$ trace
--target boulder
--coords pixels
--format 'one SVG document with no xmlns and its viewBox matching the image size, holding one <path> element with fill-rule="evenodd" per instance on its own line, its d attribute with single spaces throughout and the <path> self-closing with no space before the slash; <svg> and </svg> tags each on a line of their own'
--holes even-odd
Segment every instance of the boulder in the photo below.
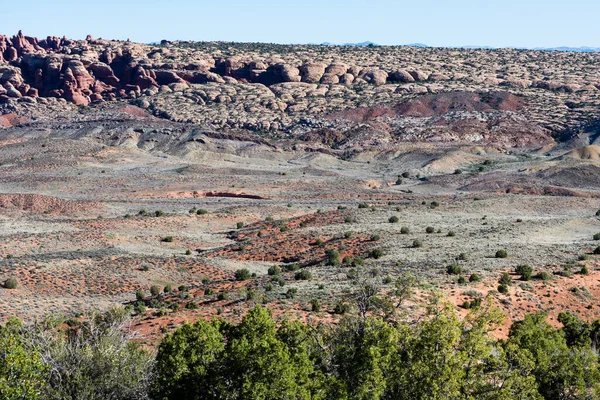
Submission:
<svg viewBox="0 0 600 400">
<path fill-rule="evenodd" d="M 397 82 L 406 83 L 410 83 L 415 81 L 415 80 L 411 74 L 405 70 L 401 69 L 395 71 L 390 74 L 390 79 Z"/>
<path fill-rule="evenodd" d="M 301 81 L 307 83 L 319 83 L 321 79 L 325 72 L 326 65 L 321 63 L 306 63 L 299 68 L 301 75 Z"/>
<path fill-rule="evenodd" d="M 376 85 L 382 85 L 386 83 L 388 77 L 388 73 L 382 70 L 378 69 L 370 69 L 361 71 L 360 76 L 368 83 Z"/>
</svg>

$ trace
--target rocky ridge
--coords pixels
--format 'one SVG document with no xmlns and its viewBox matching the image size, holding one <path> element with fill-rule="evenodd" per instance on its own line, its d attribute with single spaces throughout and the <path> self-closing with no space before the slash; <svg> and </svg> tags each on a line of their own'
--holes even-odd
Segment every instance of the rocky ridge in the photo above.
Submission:
<svg viewBox="0 0 600 400">
<path fill-rule="evenodd" d="M 99 39 L 72 40 L 52 36 L 40 40 L 19 33 L 12 37 L 0 36 L 0 113 L 40 119 L 64 114 L 67 119 L 78 113 L 74 105 L 85 106 L 114 101 L 133 103 L 158 117 L 180 122 L 205 125 L 213 129 L 244 129 L 280 137 L 298 137 L 328 129 L 340 132 L 346 137 L 367 128 L 381 138 L 377 143 L 412 140 L 486 142 L 502 142 L 508 145 L 544 145 L 549 137 L 578 127 L 596 117 L 600 99 L 600 54 L 514 50 L 510 49 L 488 50 L 397 47 L 350 48 L 346 47 L 184 42 L 163 42 L 151 45 Z M 427 112 L 411 116 L 412 102 L 424 95 L 441 97 L 439 101 L 450 101 L 443 114 Z M 479 103 L 485 104 L 491 92 L 492 100 L 507 95 L 520 97 L 518 108 L 473 107 L 463 103 L 470 93 L 477 93 Z M 498 133 L 517 130 L 517 137 L 499 141 Z M 353 116 L 359 110 L 369 110 L 369 117 L 358 120 Z M 436 100 L 423 107 L 437 107 Z M 445 93 L 466 93 L 457 97 Z M 389 111 L 378 114 L 380 107 Z"/>
</svg>

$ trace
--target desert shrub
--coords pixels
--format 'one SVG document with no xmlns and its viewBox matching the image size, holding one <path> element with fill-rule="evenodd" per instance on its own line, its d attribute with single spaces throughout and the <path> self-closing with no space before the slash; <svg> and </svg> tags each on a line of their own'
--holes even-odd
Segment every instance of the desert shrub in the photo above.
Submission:
<svg viewBox="0 0 600 400">
<path fill-rule="evenodd" d="M 217 298 L 219 301 L 228 300 L 229 298 L 229 296 L 227 292 L 222 291 L 218 293 Z"/>
<path fill-rule="evenodd" d="M 345 218 L 344 222 L 348 224 L 350 224 L 356 222 L 356 219 L 349 215 L 348 214 Z"/>
<path fill-rule="evenodd" d="M 268 275 L 273 276 L 280 275 L 281 271 L 281 269 L 279 266 L 275 265 L 270 267 L 269 267 L 268 271 Z"/>
<path fill-rule="evenodd" d="M 462 170 L 460 169 L 455 169 L 454 174 L 457 175 L 462 174 Z"/>
<path fill-rule="evenodd" d="M 342 264 L 349 265 L 353 262 L 353 258 L 354 257 L 346 256 L 342 259 Z"/>
<path fill-rule="evenodd" d="M 285 226 L 284 226 L 280 228 L 280 232 L 282 233 L 286 233 L 285 232 L 289 231 L 289 227 Z"/>
<path fill-rule="evenodd" d="M 353 233 L 351 232 L 345 232 L 344 234 L 344 238 L 348 239 L 352 237 Z"/>
<path fill-rule="evenodd" d="M 297 289 L 295 288 L 289 288 L 285 295 L 287 299 L 294 299 L 297 293 Z"/>
<path fill-rule="evenodd" d="M 214 295 L 214 291 L 213 289 L 209 287 L 210 288 L 206 288 L 206 290 L 204 292 L 204 296 L 210 296 Z"/>
<path fill-rule="evenodd" d="M 393 280 L 389 275 L 385 277 L 382 282 L 387 285 L 387 284 L 391 284 L 393 281 Z"/>
<path fill-rule="evenodd" d="M 532 277 L 533 269 L 531 266 L 527 265 L 520 265 L 516 267 L 515 268 L 515 272 L 519 275 L 521 275 L 521 280 L 525 281 L 529 281 Z"/>
<path fill-rule="evenodd" d="M 198 209 L 196 212 L 197 215 L 204 215 L 208 213 L 209 212 L 205 209 Z"/>
<path fill-rule="evenodd" d="M 460 253 L 456 258 L 456 260 L 462 261 L 466 261 L 468 258 L 467 254 L 465 253 Z"/>
<path fill-rule="evenodd" d="M 365 209 L 369 208 L 369 205 L 368 204 L 363 202 L 364 203 L 360 203 L 358 206 L 359 209 Z"/>
<path fill-rule="evenodd" d="M 432 234 L 435 233 L 435 228 L 433 227 L 427 227 L 426 229 L 426 233 L 428 234 Z"/>
<path fill-rule="evenodd" d="M 282 287 L 285 285 L 285 281 L 283 277 L 279 276 L 276 276 L 271 279 L 271 282 L 278 284 L 281 288 Z"/>
<path fill-rule="evenodd" d="M 305 269 L 296 273 L 294 277 L 296 281 L 297 280 L 310 280 L 312 279 L 312 275 L 311 272 Z"/>
<path fill-rule="evenodd" d="M 459 275 L 463 273 L 463 270 L 461 266 L 457 265 L 450 265 L 448 266 L 447 267 L 447 273 L 451 275 Z"/>
<path fill-rule="evenodd" d="M 383 250 L 376 248 L 377 249 L 372 249 L 369 253 L 369 257 L 374 259 L 378 259 L 382 257 L 384 254 Z"/>
<path fill-rule="evenodd" d="M 363 258 L 359 257 L 356 257 L 352 260 L 351 265 L 352 267 L 356 267 L 361 266 L 364 262 Z"/>
<path fill-rule="evenodd" d="M 600 216 L 600 210 L 598 210 L 595 214 L 595 216 Z"/>
<path fill-rule="evenodd" d="M 547 281 L 551 280 L 551 275 L 548 273 L 544 271 L 541 271 L 533 277 L 534 279 L 538 280 Z"/>
<path fill-rule="evenodd" d="M 296 263 L 288 263 L 290 264 L 285 264 L 284 267 L 285 271 L 289 272 L 293 272 L 299 270 L 300 268 L 300 266 Z"/>
<path fill-rule="evenodd" d="M 412 247 L 415 248 L 419 248 L 423 247 L 423 242 L 421 240 L 417 239 L 415 239 L 412 244 Z"/>
<path fill-rule="evenodd" d="M 481 276 L 475 273 L 472 273 L 469 278 L 469 282 L 478 282 L 482 280 Z"/>
<path fill-rule="evenodd" d="M 150 288 L 150 292 L 152 296 L 158 296 L 160 294 L 160 290 L 159 286 L 155 285 L 152 285 Z"/>
<path fill-rule="evenodd" d="M 199 307 L 197 303 L 193 301 L 189 301 L 188 303 L 187 301 L 185 308 L 191 310 L 197 310 Z"/>
<path fill-rule="evenodd" d="M 410 232 L 410 228 L 405 226 L 401 228 L 400 233 L 403 234 L 409 234 Z"/>
<path fill-rule="evenodd" d="M 430 203 L 430 207 L 433 209 L 437 208 L 438 206 L 439 208 L 440 203 L 437 201 L 433 201 Z"/>
<path fill-rule="evenodd" d="M 136 298 L 136 300 L 139 301 L 143 301 L 145 298 L 145 293 L 143 291 L 139 290 L 135 292 Z"/>
<path fill-rule="evenodd" d="M 244 268 L 243 269 L 239 269 L 235 271 L 235 279 L 238 281 L 243 281 L 247 280 L 251 278 L 251 274 L 249 270 Z"/>
<path fill-rule="evenodd" d="M 397 223 L 399 222 L 399 218 L 397 216 L 394 216 L 390 217 L 388 221 L 391 223 Z"/>
<path fill-rule="evenodd" d="M 589 273 L 589 271 L 586 265 L 582 266 L 579 272 L 582 275 L 588 275 Z"/>
<path fill-rule="evenodd" d="M 459 277 L 457 281 L 458 284 L 465 284 L 467 282 L 465 278 L 463 276 L 459 276 Z"/>
<path fill-rule="evenodd" d="M 340 300 L 338 301 L 337 301 L 334 307 L 334 313 L 339 315 L 343 315 L 349 312 L 350 310 L 350 305 Z"/>
<path fill-rule="evenodd" d="M 504 294 L 508 293 L 508 286 L 506 285 L 501 285 L 503 284 L 499 285 L 497 290 L 499 290 L 497 291 Z"/>
<path fill-rule="evenodd" d="M 593 252 L 594 254 L 599 255 L 600 253 L 600 246 L 598 246 Z"/>
<path fill-rule="evenodd" d="M 172 292 L 172 286 L 171 284 L 167 284 L 164 288 L 164 290 L 163 288 L 164 293 L 168 293 Z"/>
<path fill-rule="evenodd" d="M 589 259 L 588 255 L 586 254 L 580 254 L 578 257 L 578 261 L 585 261 Z"/>
<path fill-rule="evenodd" d="M 596 233 L 595 235 L 594 233 L 593 240 L 600 240 L 600 233 Z"/>
<path fill-rule="evenodd" d="M 190 249 L 187 249 L 185 253 L 185 255 L 191 255 L 192 253 Z"/>
<path fill-rule="evenodd" d="M 274 287 L 272 283 L 268 283 L 264 288 L 265 292 L 270 292 L 274 290 Z"/>
<path fill-rule="evenodd" d="M 167 237 L 163 237 L 162 240 L 164 242 L 170 243 L 174 241 L 174 240 L 173 236 L 165 236 Z"/>
<path fill-rule="evenodd" d="M 178 289 L 180 292 L 184 292 L 188 290 L 188 287 L 185 285 L 180 285 L 178 288 Z"/>
<path fill-rule="evenodd" d="M 238 230 L 239 229 L 240 229 L 244 227 L 244 223 L 242 222 L 237 222 L 236 226 Z"/>
<path fill-rule="evenodd" d="M 341 258 L 340 254 L 337 250 L 333 249 L 329 249 L 326 251 L 327 261 L 327 265 L 335 266 L 340 264 L 341 262 Z"/>
<path fill-rule="evenodd" d="M 310 303 L 311 305 L 311 311 L 314 312 L 320 312 L 321 307 L 320 303 L 318 299 L 311 299 Z"/>
<path fill-rule="evenodd" d="M 506 250 L 500 249 L 502 250 L 498 250 L 495 254 L 495 258 L 507 258 L 508 256 L 508 254 Z"/>
<path fill-rule="evenodd" d="M 9 278 L 5 280 L 3 286 L 7 289 L 15 289 L 18 287 L 18 283 L 17 279 L 13 278 Z"/>
<path fill-rule="evenodd" d="M 154 213 L 156 217 L 161 217 L 165 215 L 165 213 L 161 210 L 156 210 L 158 211 L 154 211 L 156 212 Z"/>
<path fill-rule="evenodd" d="M 145 303 L 140 301 L 137 301 L 134 307 L 134 311 L 139 314 L 141 314 L 145 313 L 146 309 Z"/>
<path fill-rule="evenodd" d="M 508 273 L 504 272 L 501 276 L 499 280 L 499 283 L 502 285 L 508 285 L 512 284 L 512 278 Z"/>
<path fill-rule="evenodd" d="M 380 239 L 380 235 L 375 234 L 371 236 L 370 240 L 373 241 L 379 241 Z"/>
<path fill-rule="evenodd" d="M 455 237 L 456 235 L 457 234 L 453 231 L 449 231 L 447 235 L 449 237 Z"/>
</svg>

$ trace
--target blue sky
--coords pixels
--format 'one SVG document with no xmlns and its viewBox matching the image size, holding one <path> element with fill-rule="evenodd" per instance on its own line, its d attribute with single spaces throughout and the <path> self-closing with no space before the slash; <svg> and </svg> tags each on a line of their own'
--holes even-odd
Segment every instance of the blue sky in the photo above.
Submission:
<svg viewBox="0 0 600 400">
<path fill-rule="evenodd" d="M 21 28 L 26 35 L 42 37 L 49 35 L 83 38 L 88 34 L 109 39 L 128 39 L 140 42 L 151 42 L 163 39 L 245 41 L 287 43 L 337 43 L 371 41 L 386 45 L 417 43 L 440 46 L 485 45 L 497 47 L 513 46 L 520 47 L 590 46 L 600 48 L 600 0 L 545 1 L 535 0 L 503 0 L 493 4 L 488 0 L 227 0 L 174 0 L 168 1 L 146 0 L 78 0 L 26 1 L 0 0 L 2 18 L 0 33 L 13 35 Z"/>
</svg>

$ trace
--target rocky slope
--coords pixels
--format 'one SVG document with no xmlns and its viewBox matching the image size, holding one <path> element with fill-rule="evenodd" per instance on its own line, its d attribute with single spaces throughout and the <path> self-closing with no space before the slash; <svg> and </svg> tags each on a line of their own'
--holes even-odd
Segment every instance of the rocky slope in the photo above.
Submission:
<svg viewBox="0 0 600 400">
<path fill-rule="evenodd" d="M 322 137 L 324 131 L 339 138 L 334 145 L 342 148 L 365 145 L 385 145 L 407 141 L 460 142 L 542 147 L 564 132 L 577 131 L 584 123 L 596 118 L 600 99 L 600 53 L 564 53 L 547 51 L 447 49 L 400 47 L 344 47 L 217 43 L 169 42 L 153 45 L 97 39 L 74 40 L 52 37 L 41 40 L 19 33 L 12 37 L 0 36 L 0 113 L 7 115 L 0 124 L 6 126 L 25 121 L 62 117 L 73 121 L 88 112 L 74 106 L 87 106 L 116 101 L 134 104 L 161 118 L 206 126 L 215 130 L 246 129 L 271 136 L 296 139 Z"/>
</svg>

